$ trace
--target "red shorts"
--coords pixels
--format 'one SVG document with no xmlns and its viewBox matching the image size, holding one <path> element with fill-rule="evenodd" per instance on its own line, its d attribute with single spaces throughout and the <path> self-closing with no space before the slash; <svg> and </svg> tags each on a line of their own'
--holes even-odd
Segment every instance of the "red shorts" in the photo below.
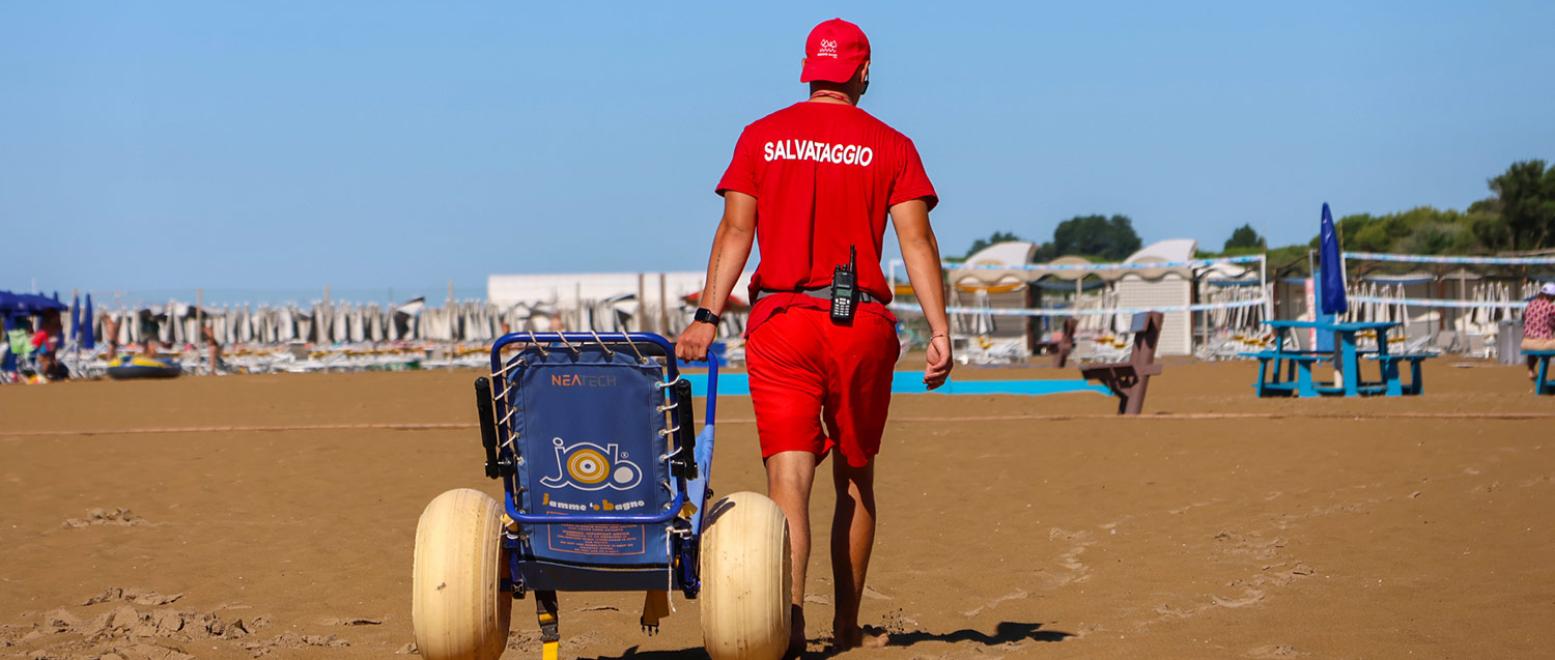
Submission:
<svg viewBox="0 0 1555 660">
<path fill-rule="evenodd" d="M 851 325 L 833 324 L 827 311 L 803 306 L 790 306 L 774 313 L 749 335 L 746 347 L 747 370 L 763 459 L 783 451 L 808 451 L 823 459 L 834 446 L 852 467 L 866 466 L 878 452 L 890 404 L 891 380 L 900 349 L 894 323 L 885 315 L 859 311 Z"/>
</svg>

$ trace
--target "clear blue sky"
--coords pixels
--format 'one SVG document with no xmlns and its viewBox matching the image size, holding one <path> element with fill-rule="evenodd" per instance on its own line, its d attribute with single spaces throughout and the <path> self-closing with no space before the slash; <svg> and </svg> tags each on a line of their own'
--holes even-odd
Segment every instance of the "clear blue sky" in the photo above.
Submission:
<svg viewBox="0 0 1555 660">
<path fill-rule="evenodd" d="M 1127 213 L 1146 241 L 1185 236 L 1217 249 L 1234 226 L 1248 221 L 1278 244 L 1313 236 L 1321 202 L 1330 200 L 1338 213 L 1385 212 L 1426 204 L 1459 209 L 1488 193 L 1484 182 L 1516 159 L 1555 158 L 1555 2 L 1029 3 L 803 3 L 601 3 L 576 11 L 573 3 L 210 2 L 4 3 L 0 10 L 0 288 L 161 289 L 440 289 L 449 280 L 478 293 L 488 272 L 701 270 L 721 202 L 711 191 L 744 124 L 804 95 L 797 78 L 807 28 L 840 12 L 869 32 L 876 56 L 866 109 L 915 138 L 943 200 L 933 219 L 948 253 L 998 228 L 1045 240 L 1058 221 L 1080 213 Z"/>
</svg>

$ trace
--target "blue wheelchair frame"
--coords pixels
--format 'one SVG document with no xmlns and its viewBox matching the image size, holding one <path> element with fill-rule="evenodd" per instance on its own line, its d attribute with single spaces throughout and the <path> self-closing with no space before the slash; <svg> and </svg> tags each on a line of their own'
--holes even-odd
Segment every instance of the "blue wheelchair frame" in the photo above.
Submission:
<svg viewBox="0 0 1555 660">
<path fill-rule="evenodd" d="M 496 340 L 491 349 L 491 377 L 476 379 L 477 401 L 488 477 L 501 480 L 504 490 L 503 507 L 514 524 L 504 533 L 502 542 L 510 561 L 502 587 L 518 599 L 531 589 L 554 610 L 555 591 L 624 591 L 678 589 L 688 598 L 696 598 L 700 589 L 698 553 L 704 508 L 712 495 L 707 486 L 710 475 L 716 409 L 717 361 L 708 362 L 708 386 L 704 430 L 695 432 L 690 383 L 681 377 L 672 342 L 654 333 L 530 333 L 510 333 Z M 524 510 L 523 461 L 517 436 L 514 403 L 520 378 L 513 378 L 525 355 L 548 356 L 550 351 L 567 351 L 592 344 L 641 356 L 640 368 L 662 357 L 659 413 L 672 417 L 664 429 L 667 471 L 674 498 L 661 511 L 646 513 L 587 513 L 543 514 Z M 553 525 L 666 525 L 668 565 L 630 566 L 572 566 L 539 560 L 527 543 L 538 527 Z M 525 349 L 504 361 L 503 350 L 518 343 Z"/>
</svg>

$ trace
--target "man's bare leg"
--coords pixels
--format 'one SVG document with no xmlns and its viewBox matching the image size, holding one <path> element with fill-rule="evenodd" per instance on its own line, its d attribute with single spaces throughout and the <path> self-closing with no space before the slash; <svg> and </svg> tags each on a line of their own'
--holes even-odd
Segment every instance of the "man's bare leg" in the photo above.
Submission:
<svg viewBox="0 0 1555 660">
<path fill-rule="evenodd" d="M 837 649 L 842 650 L 862 646 L 883 646 L 887 640 L 884 635 L 866 637 L 858 624 L 859 611 L 875 534 L 876 512 L 873 488 L 873 461 L 862 467 L 852 467 L 839 455 L 833 459 L 833 479 L 836 492 L 836 502 L 831 533 L 831 559 L 836 590 L 835 597 L 834 636 Z"/>
<path fill-rule="evenodd" d="M 775 454 L 765 461 L 768 479 L 768 495 L 785 514 L 790 536 L 792 568 L 792 622 L 789 654 L 794 657 L 804 652 L 806 642 L 803 608 L 806 574 L 810 550 L 810 531 L 808 515 L 809 501 L 817 460 L 815 455 L 805 451 L 788 451 Z"/>
</svg>

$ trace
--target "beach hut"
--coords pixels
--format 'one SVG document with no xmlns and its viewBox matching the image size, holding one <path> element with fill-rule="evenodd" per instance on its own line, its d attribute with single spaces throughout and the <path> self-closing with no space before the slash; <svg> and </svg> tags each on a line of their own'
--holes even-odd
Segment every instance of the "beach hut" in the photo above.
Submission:
<svg viewBox="0 0 1555 660">
<path fill-rule="evenodd" d="M 1171 264 L 1178 264 L 1192 260 L 1197 250 L 1196 241 L 1189 239 L 1169 239 L 1146 246 L 1125 260 L 1124 264 L 1139 264 L 1162 263 L 1163 267 L 1124 271 L 1115 283 L 1116 305 L 1122 308 L 1139 308 L 1184 307 L 1192 304 L 1194 277 L 1191 267 Z M 1165 311 L 1157 355 L 1189 355 L 1192 351 L 1192 314 L 1186 311 Z"/>
<path fill-rule="evenodd" d="M 975 253 L 948 273 L 952 305 L 991 310 L 1000 309 L 1022 309 L 1032 307 L 1034 300 L 1029 291 L 1029 274 L 1024 268 L 1032 259 L 1037 249 L 1037 244 L 1021 241 L 1009 241 L 991 245 Z M 957 315 L 952 320 L 957 333 L 992 339 L 1018 340 L 1029 350 L 1039 330 L 1035 320 L 1015 317 L 996 317 L 992 312 L 972 315 Z"/>
</svg>

